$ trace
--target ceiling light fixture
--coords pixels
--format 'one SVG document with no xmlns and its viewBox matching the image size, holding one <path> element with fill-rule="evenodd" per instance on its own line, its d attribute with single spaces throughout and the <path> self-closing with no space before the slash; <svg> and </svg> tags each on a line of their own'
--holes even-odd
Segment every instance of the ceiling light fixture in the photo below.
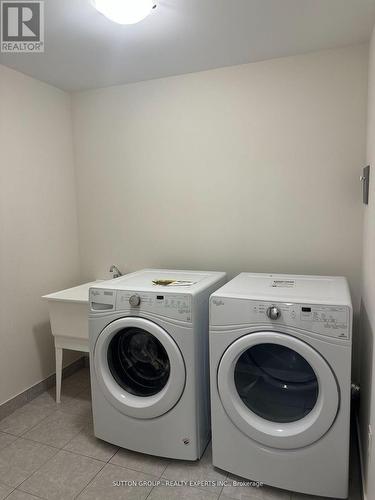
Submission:
<svg viewBox="0 0 375 500">
<path fill-rule="evenodd" d="M 157 5 L 155 0 L 91 0 L 93 5 L 99 12 L 112 21 L 121 24 L 134 24 L 139 22 L 146 18 Z"/>
</svg>

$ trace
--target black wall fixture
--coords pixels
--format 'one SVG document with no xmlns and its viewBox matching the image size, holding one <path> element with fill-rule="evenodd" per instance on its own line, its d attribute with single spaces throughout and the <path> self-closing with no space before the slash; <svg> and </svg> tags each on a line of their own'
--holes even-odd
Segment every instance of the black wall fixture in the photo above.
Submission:
<svg viewBox="0 0 375 500">
<path fill-rule="evenodd" d="M 369 191 L 370 171 L 370 165 L 367 166 L 363 168 L 363 172 L 360 178 L 361 182 L 362 182 L 363 194 L 363 202 L 364 204 L 368 204 L 369 195 Z"/>
</svg>

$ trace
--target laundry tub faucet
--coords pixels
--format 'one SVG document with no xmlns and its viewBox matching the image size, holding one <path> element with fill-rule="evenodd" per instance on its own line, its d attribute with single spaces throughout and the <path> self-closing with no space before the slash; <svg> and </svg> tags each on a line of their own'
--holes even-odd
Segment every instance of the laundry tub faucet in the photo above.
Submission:
<svg viewBox="0 0 375 500">
<path fill-rule="evenodd" d="M 112 264 L 109 270 L 110 273 L 113 273 L 113 277 L 114 279 L 119 277 L 123 275 L 122 274 L 118 267 Z"/>
</svg>

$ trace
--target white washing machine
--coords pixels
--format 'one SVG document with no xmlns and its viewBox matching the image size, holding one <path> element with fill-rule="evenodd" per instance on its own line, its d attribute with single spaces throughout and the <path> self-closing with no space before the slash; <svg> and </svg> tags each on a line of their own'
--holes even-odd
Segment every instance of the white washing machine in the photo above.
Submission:
<svg viewBox="0 0 375 500">
<path fill-rule="evenodd" d="M 89 324 L 91 381 L 93 404 L 94 432 L 97 437 L 121 447 L 144 453 L 165 457 L 189 460 L 200 459 L 210 437 L 208 334 L 208 311 L 210 294 L 225 283 L 225 273 L 145 269 L 113 280 L 100 283 L 90 289 L 89 296 L 90 305 Z"/>
<path fill-rule="evenodd" d="M 210 300 L 210 349 L 213 464 L 236 475 L 288 490 L 326 497 L 346 498 L 348 493 L 349 439 L 351 382 L 352 309 L 349 288 L 345 278 L 242 273 L 213 294 Z"/>
</svg>

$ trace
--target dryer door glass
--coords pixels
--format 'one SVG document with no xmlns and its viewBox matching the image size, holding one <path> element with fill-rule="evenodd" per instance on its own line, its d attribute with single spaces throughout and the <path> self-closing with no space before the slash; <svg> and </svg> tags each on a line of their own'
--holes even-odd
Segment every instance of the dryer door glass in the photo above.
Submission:
<svg viewBox="0 0 375 500">
<path fill-rule="evenodd" d="M 143 397 L 152 396 L 160 392 L 166 386 L 170 373 L 170 363 L 168 355 L 165 349 L 159 340 L 149 332 L 139 328 L 131 327 L 120 330 L 112 339 L 108 347 L 108 365 L 112 375 L 118 384 L 128 392 L 134 395 Z"/>
<path fill-rule="evenodd" d="M 317 378 L 310 364 L 299 354 L 286 346 L 269 343 L 255 345 L 244 351 L 237 361 L 234 371 L 234 380 L 237 391 L 244 404 L 254 413 L 267 420 L 280 423 L 293 422 L 301 419 L 311 412 L 317 402 L 319 391 L 319 386 Z"/>
</svg>

